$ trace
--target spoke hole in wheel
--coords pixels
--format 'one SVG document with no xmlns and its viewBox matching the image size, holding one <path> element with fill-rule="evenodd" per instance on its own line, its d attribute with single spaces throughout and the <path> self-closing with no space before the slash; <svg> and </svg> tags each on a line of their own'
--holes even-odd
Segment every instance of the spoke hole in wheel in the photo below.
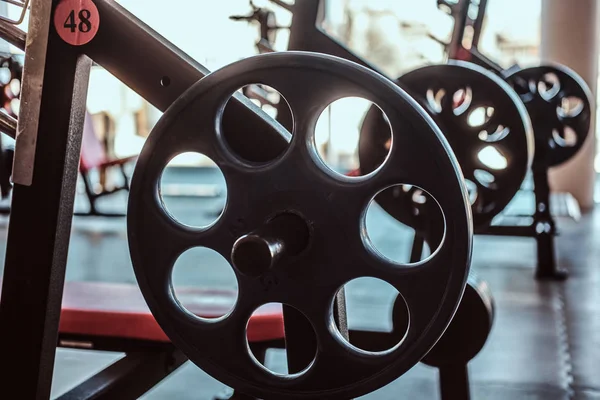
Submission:
<svg viewBox="0 0 600 400">
<path fill-rule="evenodd" d="M 494 113 L 494 107 L 484 107 L 480 106 L 472 110 L 469 114 L 467 118 L 467 123 L 472 127 L 479 127 L 483 125 L 488 122 Z"/>
<path fill-rule="evenodd" d="M 584 101 L 580 98 L 572 96 L 568 96 L 561 99 L 561 103 L 557 108 L 557 114 L 559 118 L 574 118 L 580 115 L 584 108 Z"/>
<path fill-rule="evenodd" d="M 457 90 L 453 95 L 453 112 L 455 116 L 459 116 L 468 110 L 471 105 L 472 99 L 472 89 L 469 87 Z"/>
<path fill-rule="evenodd" d="M 239 159 L 246 163 L 259 166 L 271 163 L 285 153 L 290 144 L 294 121 L 291 109 L 287 101 L 281 93 L 274 88 L 265 84 L 253 83 L 239 88 L 237 92 L 245 97 L 259 109 L 255 111 L 261 111 L 274 119 L 270 121 L 276 129 L 284 132 L 286 137 L 277 144 L 272 140 L 267 144 L 262 142 L 257 138 L 261 136 L 249 131 L 244 131 L 228 128 L 226 121 L 239 121 L 240 117 L 235 114 L 235 109 L 231 107 L 231 99 L 227 101 L 224 109 L 223 116 L 219 121 L 221 136 L 228 149 Z"/>
<path fill-rule="evenodd" d="M 174 264 L 171 275 L 171 284 L 175 298 L 186 311 L 197 316 L 201 320 L 210 321 L 224 317 L 232 311 L 238 296 L 238 284 L 236 276 L 229 262 L 220 254 L 214 250 L 204 247 L 194 247 L 181 254 Z"/>
<path fill-rule="evenodd" d="M 386 160 L 390 152 L 392 137 L 392 130 L 387 116 L 377 105 L 366 99 L 357 97 L 347 97 L 336 100 L 323 110 L 317 121 L 313 143 L 318 157 L 326 168 L 338 175 L 355 178 L 367 175 L 378 169 Z M 372 136 L 377 138 L 377 145 L 381 144 L 381 150 L 378 154 L 378 160 L 368 169 L 360 164 L 358 154 L 358 147 L 361 127 L 365 115 L 374 105 L 381 116 L 375 126 L 376 131 Z"/>
<path fill-rule="evenodd" d="M 474 170 L 474 176 L 477 181 L 478 182 L 483 186 L 489 189 L 495 189 L 497 188 L 497 184 L 495 183 L 495 179 L 494 175 L 487 171 L 479 169 Z"/>
<path fill-rule="evenodd" d="M 479 161 L 484 165 L 491 169 L 496 170 L 502 170 L 506 169 L 508 165 L 508 161 L 506 157 L 501 154 L 496 147 L 490 145 L 485 147 L 479 151 L 478 156 Z"/>
<path fill-rule="evenodd" d="M 509 128 L 502 125 L 498 125 L 492 133 L 488 130 L 482 130 L 478 136 L 480 140 L 490 143 L 497 142 L 502 140 L 506 138 L 510 132 Z"/>
<path fill-rule="evenodd" d="M 564 126 L 562 136 L 557 129 L 552 130 L 553 141 L 561 147 L 572 147 L 576 145 L 578 140 L 577 135 L 574 129 L 568 126 Z"/>
<path fill-rule="evenodd" d="M 520 97 L 523 102 L 527 102 L 531 101 L 533 97 L 533 93 L 532 89 L 535 89 L 535 82 L 533 85 L 525 79 L 519 76 L 512 76 L 509 81 L 515 91 Z"/>
<path fill-rule="evenodd" d="M 560 81 L 557 75 L 553 73 L 546 73 L 540 80 L 537 84 L 537 88 L 540 95 L 544 100 L 549 101 L 553 99 L 559 92 L 561 88 Z"/>
<path fill-rule="evenodd" d="M 436 200 L 426 191 L 416 186 L 404 185 L 395 185 L 378 193 L 366 208 L 364 221 L 365 225 L 365 244 L 379 256 L 399 266 L 410 266 L 431 257 L 432 251 L 417 252 L 411 255 L 413 242 L 417 234 L 425 240 L 430 248 L 435 252 L 440 247 L 445 225 L 444 216 Z M 404 208 L 397 213 L 401 216 L 399 219 L 393 218 L 383 210 L 379 204 L 391 205 Z"/>
<path fill-rule="evenodd" d="M 474 205 L 477 200 L 478 195 L 477 184 L 472 181 L 468 179 L 465 179 L 465 185 L 467 189 L 468 196 L 470 205 Z"/>
<path fill-rule="evenodd" d="M 222 213 L 227 200 L 227 188 L 225 178 L 219 167 L 209 158 L 201 153 L 193 152 L 182 153 L 171 159 L 162 172 L 159 189 L 160 197 L 164 209 L 174 220 L 183 225 L 195 228 L 207 228 L 216 222 Z"/>
<path fill-rule="evenodd" d="M 389 351 L 402 342 L 408 331 L 410 322 L 408 308 L 405 301 L 396 288 L 387 282 L 373 277 L 362 277 L 352 280 L 343 286 L 345 299 L 347 323 L 349 331 L 349 340 L 340 333 L 341 329 L 336 322 L 337 332 L 344 342 L 357 349 L 368 352 L 377 353 Z M 340 297 L 340 291 L 336 297 Z"/>
<path fill-rule="evenodd" d="M 443 89 L 439 89 L 434 91 L 433 89 L 428 89 L 426 95 L 427 102 L 429 107 L 431 111 L 438 114 L 442 112 L 442 101 L 447 92 Z"/>
<path fill-rule="evenodd" d="M 305 315 L 292 306 L 286 306 L 285 315 L 294 321 L 290 331 L 296 333 L 301 329 L 303 334 L 290 336 L 288 340 L 292 341 L 302 348 L 301 352 L 293 351 L 293 358 L 288 360 L 286 340 L 282 340 L 281 347 L 265 349 L 260 342 L 255 341 L 261 337 L 259 331 L 265 331 L 264 321 L 266 316 L 275 314 L 280 315 L 283 307 L 282 303 L 268 303 L 256 309 L 248 322 L 246 330 L 246 336 L 250 354 L 256 363 L 260 365 L 270 372 L 276 375 L 290 377 L 297 377 L 308 371 L 315 359 L 317 350 L 317 339 L 313 327 Z M 284 338 L 284 332 L 283 325 L 279 321 L 269 328 L 275 338 Z"/>
</svg>

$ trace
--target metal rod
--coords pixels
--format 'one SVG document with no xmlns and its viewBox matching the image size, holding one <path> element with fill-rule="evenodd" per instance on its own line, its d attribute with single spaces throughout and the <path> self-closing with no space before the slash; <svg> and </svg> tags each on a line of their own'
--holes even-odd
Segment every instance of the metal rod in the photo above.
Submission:
<svg viewBox="0 0 600 400">
<path fill-rule="evenodd" d="M 534 214 L 534 222 L 533 228 L 536 234 L 537 254 L 537 263 L 535 275 L 537 279 L 565 280 L 568 276 L 567 271 L 558 267 L 556 258 L 555 245 L 556 225 L 553 217 L 550 211 L 550 189 L 548 179 L 548 170 L 546 165 L 533 166 L 534 187 L 536 210 Z"/>
<path fill-rule="evenodd" d="M 6 398 L 35 399 L 48 399 L 50 395 L 69 242 L 81 144 L 89 75 L 91 60 L 79 54 L 76 48 L 68 45 L 59 38 L 54 30 L 50 28 L 45 70 L 41 87 L 42 95 L 39 122 L 36 134 L 39 151 L 35 152 L 32 185 L 28 186 L 15 184 L 8 233 L 4 275 L 0 305 L 0 326 L 8 328 L 0 330 L 0 354 L 13 361 L 11 368 L 5 368 L 0 376 L 0 385 Z M 44 206 L 39 206 L 42 198 Z"/>
<path fill-rule="evenodd" d="M 469 400 L 471 396 L 470 395 L 468 369 L 467 365 L 463 364 L 457 364 L 455 365 L 448 365 L 439 368 L 441 399 L 444 400 Z"/>
<path fill-rule="evenodd" d="M 0 112 L 0 132 L 2 132 L 14 139 L 16 136 L 17 124 L 17 120 L 13 117 L 3 112 Z"/>
<path fill-rule="evenodd" d="M 411 247 L 410 263 L 415 263 L 421 261 L 422 255 L 423 255 L 424 243 L 424 238 L 416 232 L 413 238 L 413 240 L 412 249 Z"/>
<path fill-rule="evenodd" d="M 4 20 L 0 20 L 0 37 L 21 50 L 25 50 L 26 37 L 26 33 L 17 27 L 13 24 Z"/>
<path fill-rule="evenodd" d="M 299 216 L 290 213 L 286 213 L 276 217 L 258 229 L 241 237 L 234 243 L 232 251 L 232 261 L 236 268 L 246 275 L 256 277 L 275 267 L 279 261 L 287 255 L 296 255 L 305 249 L 309 241 L 309 229 L 306 222 Z"/>
<path fill-rule="evenodd" d="M 174 350 L 161 352 L 155 351 L 130 353 L 58 398 L 58 400 L 71 400 L 92 399 L 96 400 L 127 399 L 137 399 L 176 369 L 180 367 L 187 359 L 179 350 Z"/>
</svg>

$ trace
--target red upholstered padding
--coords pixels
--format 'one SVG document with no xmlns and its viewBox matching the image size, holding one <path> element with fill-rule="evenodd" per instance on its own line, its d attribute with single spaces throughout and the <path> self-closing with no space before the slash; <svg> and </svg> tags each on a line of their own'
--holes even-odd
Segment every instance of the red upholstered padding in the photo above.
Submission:
<svg viewBox="0 0 600 400">
<path fill-rule="evenodd" d="M 169 340 L 151 314 L 137 285 L 127 284 L 88 282 L 67 282 L 65 285 L 60 322 L 60 332 L 80 335 L 105 336 L 164 342 Z M 235 300 L 235 292 L 223 290 L 207 290 L 190 288 L 178 291 L 178 297 L 188 310 L 199 316 L 212 317 L 223 315 L 228 311 Z M 284 338 L 282 308 L 278 305 L 272 304 L 261 307 L 251 318 L 247 330 L 249 342 L 257 342 Z"/>
</svg>

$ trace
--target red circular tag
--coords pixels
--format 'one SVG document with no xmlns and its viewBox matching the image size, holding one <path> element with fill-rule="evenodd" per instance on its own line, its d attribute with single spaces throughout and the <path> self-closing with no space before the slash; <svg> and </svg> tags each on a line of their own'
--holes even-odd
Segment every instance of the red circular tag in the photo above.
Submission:
<svg viewBox="0 0 600 400">
<path fill-rule="evenodd" d="M 54 17 L 54 25 L 60 37 L 66 42 L 75 46 L 83 45 L 91 41 L 95 36 L 98 31 L 100 19 L 98 10 L 92 0 L 62 0 L 56 7 Z"/>
</svg>

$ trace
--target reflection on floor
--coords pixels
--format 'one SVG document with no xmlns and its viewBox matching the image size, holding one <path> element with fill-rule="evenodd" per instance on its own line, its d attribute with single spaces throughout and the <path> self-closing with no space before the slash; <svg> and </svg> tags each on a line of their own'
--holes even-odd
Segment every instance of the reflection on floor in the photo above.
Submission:
<svg viewBox="0 0 600 400">
<path fill-rule="evenodd" d="M 565 283 L 536 282 L 532 278 L 535 260 L 534 241 L 527 239 L 477 237 L 475 241 L 473 268 L 478 275 L 488 281 L 495 298 L 497 314 L 494 329 L 483 351 L 470 365 L 473 399 L 600 399 L 600 270 L 597 263 L 600 258 L 600 211 L 585 215 L 579 224 L 567 219 L 558 221 L 562 234 L 558 240 L 560 264 L 570 270 L 571 278 Z M 127 248 L 125 219 L 104 220 L 80 218 L 75 219 L 68 262 L 67 279 L 73 281 L 135 282 Z M 144 397 L 148 399 L 209 399 L 225 387 L 191 364 L 187 363 Z M 57 355 L 53 396 L 59 395 L 118 358 L 120 354 L 91 352 L 59 349 Z M 356 326 L 376 324 L 386 320 L 390 305 L 388 296 L 375 281 L 355 285 L 347 291 L 350 305 L 350 324 Z M 402 378 L 364 398 L 383 399 L 438 399 L 436 370 L 419 364 Z M 223 198 L 178 197 L 166 200 L 172 213 L 187 219 L 186 223 L 205 225 L 216 217 L 223 204 Z M 382 252 L 402 258 L 408 255 L 408 231 L 400 232 L 381 211 L 375 210 L 371 238 Z M 194 284 L 223 287 L 232 284 L 226 270 L 201 268 L 218 262 L 201 254 L 182 261 L 188 281 Z M 276 370 L 285 365 L 284 355 L 280 352 L 269 353 L 267 362 Z M 125 195 L 107 201 L 105 207 L 124 210 L 126 201 Z M 518 201 L 510 207 L 514 212 L 528 208 L 526 202 Z M 1 252 L 5 251 L 6 228 L 0 231 Z M 85 208 L 84 199 L 78 199 L 77 207 Z M 396 237 L 398 241 L 385 241 L 390 237 Z"/>
</svg>

